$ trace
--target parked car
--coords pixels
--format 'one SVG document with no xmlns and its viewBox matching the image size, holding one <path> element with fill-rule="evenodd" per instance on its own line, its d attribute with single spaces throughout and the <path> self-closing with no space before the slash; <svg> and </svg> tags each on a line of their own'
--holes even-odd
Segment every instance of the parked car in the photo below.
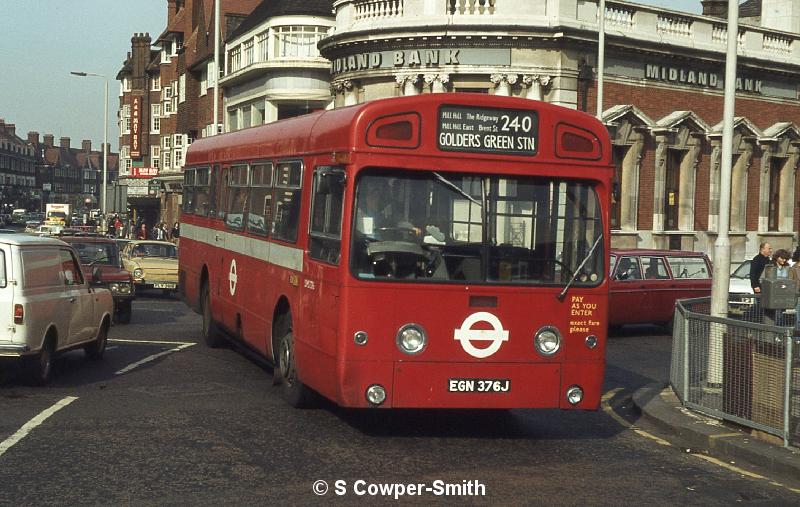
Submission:
<svg viewBox="0 0 800 507">
<path fill-rule="evenodd" d="M 95 269 L 99 269 L 102 286 L 109 289 L 113 297 L 114 305 L 114 319 L 116 323 L 126 324 L 130 322 L 132 314 L 132 302 L 134 298 L 134 288 L 132 274 L 123 268 L 118 247 L 115 241 L 107 238 L 80 236 L 68 236 L 60 238 L 74 248 L 78 255 L 85 277 L 93 276 Z"/>
<path fill-rule="evenodd" d="M 38 236 L 56 236 L 62 231 L 63 227 L 56 225 L 39 225 L 32 233 Z"/>
<path fill-rule="evenodd" d="M 161 289 L 166 294 L 177 293 L 178 283 L 178 258 L 176 246 L 170 242 L 151 240 L 135 240 L 125 245 L 122 255 L 123 264 L 124 268 L 132 273 L 136 290 L 147 289 Z"/>
<path fill-rule="evenodd" d="M 0 235 L 0 308 L 6 309 L 0 313 L 0 358 L 22 361 L 26 372 L 33 383 L 43 385 L 51 379 L 54 356 L 67 350 L 83 348 L 90 359 L 100 359 L 105 351 L 108 331 L 111 324 L 113 307 L 112 295 L 108 290 L 98 287 L 83 275 L 77 255 L 73 248 L 60 240 L 26 235 Z"/>
<path fill-rule="evenodd" d="M 649 323 L 659 324 L 671 329 L 674 312 L 675 301 L 679 299 L 709 296 L 711 292 L 712 280 L 712 270 L 710 261 L 704 253 L 672 250 L 612 249 L 611 254 L 609 322 L 610 327 L 626 324 Z"/>
</svg>

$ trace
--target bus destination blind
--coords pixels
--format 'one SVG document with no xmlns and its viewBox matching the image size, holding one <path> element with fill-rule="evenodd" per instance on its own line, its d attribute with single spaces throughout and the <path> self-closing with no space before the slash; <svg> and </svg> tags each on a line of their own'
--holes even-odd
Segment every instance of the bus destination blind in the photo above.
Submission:
<svg viewBox="0 0 800 507">
<path fill-rule="evenodd" d="M 509 109 L 493 109 L 445 105 L 439 109 L 439 119 L 438 146 L 441 151 L 505 154 L 530 156 L 536 154 L 538 146 L 538 117 L 536 111 Z"/>
</svg>

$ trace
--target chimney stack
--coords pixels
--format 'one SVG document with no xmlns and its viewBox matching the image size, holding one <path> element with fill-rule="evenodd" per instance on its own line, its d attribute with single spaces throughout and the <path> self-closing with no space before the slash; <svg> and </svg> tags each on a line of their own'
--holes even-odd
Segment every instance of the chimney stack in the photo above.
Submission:
<svg viewBox="0 0 800 507">
<path fill-rule="evenodd" d="M 51 148 L 54 147 L 54 135 L 50 134 L 45 134 L 43 137 L 44 141 L 44 145 Z"/>
<path fill-rule="evenodd" d="M 91 140 L 83 140 L 82 143 L 82 150 L 87 153 L 90 153 L 91 151 Z"/>
<path fill-rule="evenodd" d="M 7 132 L 9 136 L 15 136 L 15 124 L 6 124 L 5 126 L 6 132 Z"/>
<path fill-rule="evenodd" d="M 728 0 L 701 0 L 702 8 L 702 14 L 708 16 L 716 17 L 718 18 L 727 19 L 728 4 Z"/>
<path fill-rule="evenodd" d="M 34 131 L 29 131 L 27 135 L 27 138 L 29 143 L 34 145 L 38 145 L 39 143 L 39 133 Z"/>
<path fill-rule="evenodd" d="M 60 140 L 60 147 L 63 149 L 70 149 L 70 138 L 68 137 L 61 137 Z"/>
</svg>

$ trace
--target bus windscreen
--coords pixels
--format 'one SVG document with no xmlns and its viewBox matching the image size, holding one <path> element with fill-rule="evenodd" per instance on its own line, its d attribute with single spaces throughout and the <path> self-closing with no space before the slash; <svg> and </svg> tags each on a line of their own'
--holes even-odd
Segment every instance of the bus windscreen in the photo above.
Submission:
<svg viewBox="0 0 800 507">
<path fill-rule="evenodd" d="M 547 285 L 563 285 L 574 279 L 574 286 L 598 286 L 604 278 L 603 245 L 591 251 L 603 229 L 600 203 L 593 185 L 587 182 L 548 177 L 506 176 L 371 169 L 362 173 L 357 186 L 351 253 L 351 267 L 356 277 L 366 280 L 412 280 L 418 282 L 442 282 Z"/>
</svg>

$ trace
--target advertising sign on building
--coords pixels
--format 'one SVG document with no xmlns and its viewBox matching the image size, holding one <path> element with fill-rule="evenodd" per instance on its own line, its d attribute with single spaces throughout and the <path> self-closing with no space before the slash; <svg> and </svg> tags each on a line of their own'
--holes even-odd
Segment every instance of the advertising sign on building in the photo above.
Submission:
<svg viewBox="0 0 800 507">
<path fill-rule="evenodd" d="M 152 167 L 140 167 L 132 166 L 131 169 L 130 178 L 150 178 L 158 176 L 158 168 Z"/>
<path fill-rule="evenodd" d="M 131 125 L 130 152 L 131 158 L 137 158 L 141 157 L 140 130 L 141 117 L 140 113 L 141 107 L 141 97 L 139 96 L 132 97 L 131 112 Z"/>
</svg>

